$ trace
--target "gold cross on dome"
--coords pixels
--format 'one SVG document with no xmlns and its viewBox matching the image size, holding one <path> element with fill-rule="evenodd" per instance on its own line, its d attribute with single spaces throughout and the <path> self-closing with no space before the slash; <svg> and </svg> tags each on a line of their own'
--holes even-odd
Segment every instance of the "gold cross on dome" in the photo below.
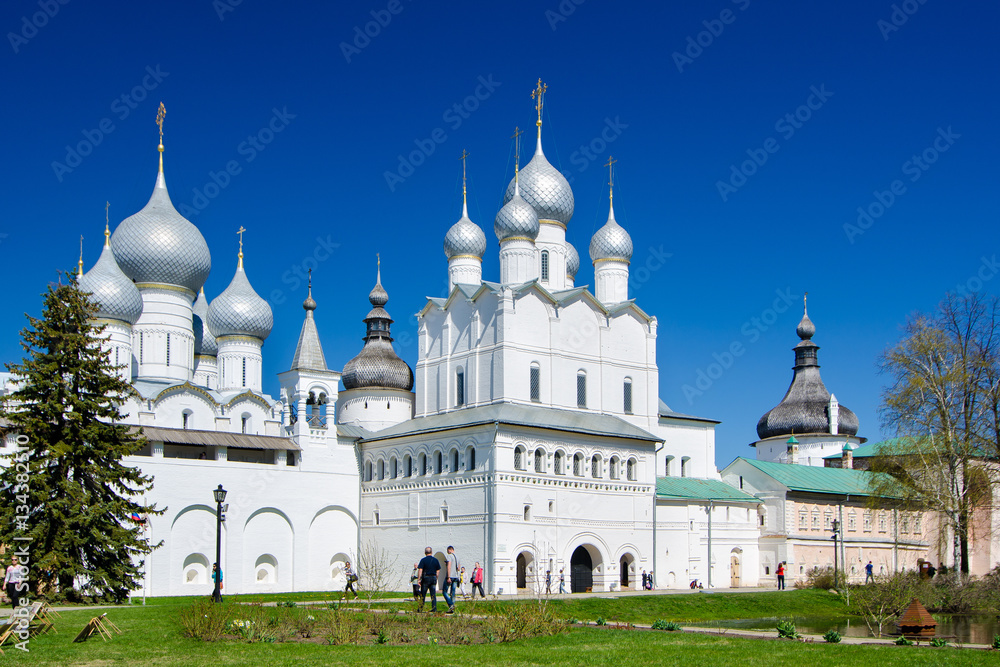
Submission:
<svg viewBox="0 0 1000 667">
<path fill-rule="evenodd" d="M 459 159 L 463 162 L 463 192 L 465 191 L 466 177 L 466 161 L 470 154 L 464 148 L 462 154 Z"/>
<path fill-rule="evenodd" d="M 538 119 L 537 123 L 541 124 L 543 101 L 544 94 L 547 90 L 547 84 L 543 84 L 541 79 L 539 77 L 536 87 L 531 94 L 532 98 L 536 100 L 536 109 L 538 113 Z"/>
<path fill-rule="evenodd" d="M 166 113 L 164 104 L 161 102 L 158 109 L 156 120 L 156 124 L 159 126 L 160 144 L 162 144 L 163 128 L 163 124 L 165 117 L 165 113 Z"/>
<path fill-rule="evenodd" d="M 243 239 L 243 235 L 246 231 L 244 227 L 242 226 L 238 229 L 237 233 L 240 237 L 239 241 L 240 253 L 242 257 Z"/>
<path fill-rule="evenodd" d="M 110 205 L 109 201 L 106 201 L 106 226 L 105 230 L 106 244 L 107 245 L 110 234 L 109 227 L 109 209 Z"/>
<path fill-rule="evenodd" d="M 524 133 L 518 128 L 520 127 L 515 127 L 515 132 L 510 138 L 515 140 L 515 169 L 518 170 L 519 156 L 519 137 Z"/>
</svg>

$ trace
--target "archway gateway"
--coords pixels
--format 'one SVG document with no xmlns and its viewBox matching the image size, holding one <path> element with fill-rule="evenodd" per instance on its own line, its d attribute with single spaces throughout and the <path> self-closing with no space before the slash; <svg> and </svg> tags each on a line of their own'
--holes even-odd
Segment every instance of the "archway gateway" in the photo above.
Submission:
<svg viewBox="0 0 1000 667">
<path fill-rule="evenodd" d="M 571 567 L 571 592 L 575 593 L 590 592 L 593 587 L 593 562 L 589 551 L 583 546 L 579 546 L 573 553 L 570 561 Z"/>
<path fill-rule="evenodd" d="M 632 567 L 634 560 L 630 554 L 625 554 L 621 556 L 619 564 L 620 574 L 620 587 L 623 589 L 632 587 L 633 578 Z"/>
</svg>

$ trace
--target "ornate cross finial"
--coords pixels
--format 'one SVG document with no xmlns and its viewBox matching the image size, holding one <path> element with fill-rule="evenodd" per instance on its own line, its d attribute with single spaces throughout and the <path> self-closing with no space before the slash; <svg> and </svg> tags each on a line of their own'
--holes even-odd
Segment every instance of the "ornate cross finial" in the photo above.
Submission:
<svg viewBox="0 0 1000 667">
<path fill-rule="evenodd" d="M 519 168 L 519 137 L 524 133 L 518 128 L 520 127 L 515 127 L 515 132 L 511 137 L 515 142 L 515 180 L 517 179 L 517 175 Z"/>
<path fill-rule="evenodd" d="M 608 161 L 603 165 L 609 169 L 609 174 L 610 198 L 613 202 L 613 166 L 617 161 L 611 156 L 609 156 Z"/>
<path fill-rule="evenodd" d="M 109 209 L 110 205 L 109 201 L 106 201 L 106 216 L 105 239 L 106 239 L 105 246 L 109 246 L 109 239 L 110 235 L 109 226 Z"/>
<path fill-rule="evenodd" d="M 463 217 L 467 217 L 467 198 L 466 175 L 466 159 L 470 156 L 467 150 L 463 149 L 462 155 L 459 157 L 463 164 Z"/>
<path fill-rule="evenodd" d="M 310 295 L 311 295 L 311 278 L 312 268 L 309 268 L 307 272 L 308 274 L 308 287 Z"/>
<path fill-rule="evenodd" d="M 241 225 L 237 232 L 239 236 L 239 252 L 238 256 L 239 260 L 239 268 L 242 268 L 243 264 L 243 235 L 246 231 L 244 227 Z"/>
<path fill-rule="evenodd" d="M 377 259 L 377 284 L 381 284 L 380 262 L 380 253 L 376 253 Z"/>
<path fill-rule="evenodd" d="M 80 253 L 78 263 L 78 277 L 83 277 L 83 242 L 84 238 L 82 234 L 80 237 Z"/>
<path fill-rule="evenodd" d="M 804 295 L 803 299 L 804 311 L 804 315 L 807 315 L 807 302 L 808 292 L 805 292 Z"/>
<path fill-rule="evenodd" d="M 539 77 L 536 87 L 532 92 L 531 96 L 536 102 L 536 109 L 538 113 L 537 125 L 542 125 L 542 118 L 543 98 L 544 94 L 547 90 L 547 84 L 543 84 L 541 79 Z"/>
<path fill-rule="evenodd" d="M 161 102 L 159 106 L 156 119 L 156 123 L 159 127 L 160 143 L 162 149 L 163 123 L 165 118 L 165 113 L 166 113 L 164 104 Z"/>
</svg>

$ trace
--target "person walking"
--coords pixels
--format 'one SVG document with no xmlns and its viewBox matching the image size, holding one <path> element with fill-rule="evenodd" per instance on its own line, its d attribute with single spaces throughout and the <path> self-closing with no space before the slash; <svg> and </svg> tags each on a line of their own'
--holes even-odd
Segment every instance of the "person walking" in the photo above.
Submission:
<svg viewBox="0 0 1000 667">
<path fill-rule="evenodd" d="M 551 594 L 551 585 L 552 581 L 551 570 L 547 570 L 545 580 L 546 589 L 545 591 L 547 595 Z"/>
<path fill-rule="evenodd" d="M 645 570 L 643 570 L 641 576 L 641 586 L 642 590 L 646 590 L 648 586 L 648 576 Z"/>
<path fill-rule="evenodd" d="M 420 583 L 418 563 L 414 563 L 412 572 L 411 573 L 410 581 L 413 592 L 414 601 L 419 601 L 420 597 Z"/>
<path fill-rule="evenodd" d="M 352 568 L 350 561 L 346 562 L 344 572 L 346 576 L 345 598 L 346 600 L 348 591 L 355 593 L 355 599 L 358 599 L 358 594 L 353 584 L 358 581 L 358 577 Z"/>
<path fill-rule="evenodd" d="M 783 561 L 778 564 L 776 572 L 777 578 L 777 586 L 778 590 L 785 590 L 785 564 Z"/>
<path fill-rule="evenodd" d="M 12 556 L 12 563 L 6 570 L 3 585 L 13 610 L 18 607 L 19 592 L 23 592 L 27 590 L 27 586 L 22 583 L 24 580 L 24 571 L 20 565 L 17 556 Z"/>
<path fill-rule="evenodd" d="M 442 590 L 442 594 L 449 607 L 448 613 L 454 613 L 455 609 L 454 599 L 455 595 L 455 591 L 458 581 L 460 566 L 458 559 L 453 546 L 449 545 L 447 549 L 444 589 Z"/>
<path fill-rule="evenodd" d="M 477 588 L 479 590 L 481 597 L 486 598 L 483 586 L 483 579 L 484 575 L 483 568 L 481 567 L 479 562 L 476 562 L 472 574 L 472 597 L 474 601 Z"/>
<path fill-rule="evenodd" d="M 869 582 L 874 583 L 873 568 L 873 564 L 870 560 L 865 567 L 866 577 L 865 584 L 868 584 Z"/>
<path fill-rule="evenodd" d="M 648 580 L 648 590 L 652 591 L 654 588 L 654 571 L 650 570 Z"/>
<path fill-rule="evenodd" d="M 432 607 L 431 611 L 436 613 L 436 589 L 439 572 L 441 568 L 440 562 L 432 554 L 432 549 L 428 546 L 424 550 L 425 556 L 418 562 L 418 577 L 420 581 L 420 601 L 418 607 L 418 612 L 422 612 L 424 607 L 427 592 L 430 591 Z"/>
<path fill-rule="evenodd" d="M 466 578 L 466 569 L 463 565 L 460 570 L 459 577 L 458 591 L 464 599 L 468 599 L 468 595 L 466 591 L 464 586 Z"/>
</svg>

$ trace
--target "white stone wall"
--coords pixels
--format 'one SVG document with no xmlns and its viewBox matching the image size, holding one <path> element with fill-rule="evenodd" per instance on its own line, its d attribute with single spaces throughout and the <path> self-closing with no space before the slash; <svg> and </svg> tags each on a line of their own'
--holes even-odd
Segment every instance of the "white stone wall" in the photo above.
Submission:
<svg viewBox="0 0 1000 667">
<path fill-rule="evenodd" d="M 183 382 L 191 379 L 194 365 L 194 338 L 192 326 L 192 305 L 196 295 L 188 289 L 168 285 L 138 284 L 143 301 L 143 313 L 133 327 L 133 353 L 138 361 L 137 374 L 138 378 Z M 167 349 L 167 338 L 169 334 L 169 364 Z"/>
</svg>

